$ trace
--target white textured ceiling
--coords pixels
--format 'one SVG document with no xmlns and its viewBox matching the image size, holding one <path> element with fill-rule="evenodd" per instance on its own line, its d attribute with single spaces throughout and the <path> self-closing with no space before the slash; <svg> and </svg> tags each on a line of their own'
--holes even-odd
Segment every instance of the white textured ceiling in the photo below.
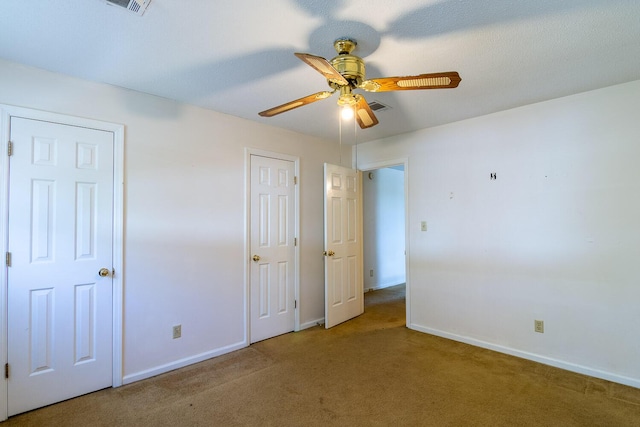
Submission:
<svg viewBox="0 0 640 427">
<path fill-rule="evenodd" d="M 443 71 L 459 71 L 463 81 L 457 89 L 366 94 L 367 101 L 376 100 L 392 108 L 377 114 L 381 124 L 357 133 L 358 142 L 371 140 L 611 85 L 640 79 L 640 0 L 334 0 L 244 0 L 222 1 L 192 0 L 153 0 L 142 18 L 99 0 L 0 0 L 0 58 L 69 75 L 149 93 L 260 122 L 334 140 L 338 138 L 337 96 L 270 118 L 260 118 L 257 112 L 328 88 L 322 76 L 293 56 L 294 52 L 308 52 L 330 59 L 336 55 L 331 43 L 344 36 L 358 40 L 357 54 L 365 59 L 368 77 L 400 76 Z"/>
</svg>

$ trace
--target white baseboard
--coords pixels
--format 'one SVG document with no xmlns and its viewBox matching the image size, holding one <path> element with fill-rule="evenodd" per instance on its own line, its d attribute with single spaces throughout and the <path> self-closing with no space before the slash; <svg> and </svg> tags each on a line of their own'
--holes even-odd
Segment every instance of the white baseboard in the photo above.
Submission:
<svg viewBox="0 0 640 427">
<path fill-rule="evenodd" d="M 320 325 L 324 326 L 325 321 L 324 317 L 319 319 L 307 322 L 304 323 L 300 325 L 300 331 L 306 329 Z"/>
<path fill-rule="evenodd" d="M 623 376 L 552 358 L 491 343 L 422 326 L 408 323 L 407 327 L 414 330 L 464 343 L 533 361 L 577 373 L 618 383 L 636 388 L 640 388 L 640 379 Z"/>
<path fill-rule="evenodd" d="M 234 351 L 247 347 L 248 343 L 245 341 L 244 341 L 193 356 L 185 358 L 153 368 L 128 375 L 123 377 L 123 385 L 128 384 L 155 376 L 199 362 Z"/>
<path fill-rule="evenodd" d="M 122 385 L 129 384 L 138 381 L 156 376 L 174 370 L 215 357 L 223 355 L 249 346 L 248 342 L 243 341 L 238 343 L 193 356 L 185 358 L 146 370 L 127 375 L 123 377 Z M 324 317 L 316 320 L 310 321 L 300 325 L 299 331 L 320 325 L 324 325 Z"/>
<path fill-rule="evenodd" d="M 400 285 L 406 283 L 403 281 L 401 282 L 397 282 L 382 284 L 364 289 L 365 294 L 366 292 L 378 290 L 394 286 Z"/>
</svg>

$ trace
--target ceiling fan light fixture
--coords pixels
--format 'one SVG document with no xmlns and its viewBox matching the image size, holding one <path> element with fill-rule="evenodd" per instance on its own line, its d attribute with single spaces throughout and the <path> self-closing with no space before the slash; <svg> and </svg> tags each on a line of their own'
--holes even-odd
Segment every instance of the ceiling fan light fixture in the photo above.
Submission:
<svg viewBox="0 0 640 427">
<path fill-rule="evenodd" d="M 350 107 L 356 104 L 356 99 L 354 95 L 350 94 L 348 95 L 341 95 L 337 102 L 338 105 L 344 107 Z"/>
<path fill-rule="evenodd" d="M 353 119 L 354 115 L 354 110 L 353 106 L 346 105 L 341 107 L 341 118 L 346 121 Z"/>
<path fill-rule="evenodd" d="M 357 101 L 356 96 L 352 92 L 352 88 L 348 86 L 344 86 L 340 88 L 340 95 L 337 104 L 340 106 L 351 106 L 355 105 Z"/>
</svg>

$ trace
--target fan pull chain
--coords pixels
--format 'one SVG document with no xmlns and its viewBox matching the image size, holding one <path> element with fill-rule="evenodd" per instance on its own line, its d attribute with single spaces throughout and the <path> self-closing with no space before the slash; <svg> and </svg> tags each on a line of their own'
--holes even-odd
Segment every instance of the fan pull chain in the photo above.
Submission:
<svg viewBox="0 0 640 427">
<path fill-rule="evenodd" d="M 354 128 L 354 135 L 355 155 L 355 163 L 354 168 L 357 172 L 358 168 L 358 151 L 357 138 L 357 134 L 358 130 L 356 125 L 357 121 L 354 116 L 353 124 Z M 356 108 L 354 105 L 354 110 L 356 110 Z"/>
<path fill-rule="evenodd" d="M 341 167 L 342 165 L 342 120 L 340 116 L 338 117 L 339 125 L 339 163 Z"/>
</svg>

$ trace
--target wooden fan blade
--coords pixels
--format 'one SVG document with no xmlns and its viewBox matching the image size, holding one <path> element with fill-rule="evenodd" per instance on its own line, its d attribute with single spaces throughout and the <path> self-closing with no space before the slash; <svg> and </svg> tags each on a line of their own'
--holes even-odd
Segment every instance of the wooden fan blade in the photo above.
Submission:
<svg viewBox="0 0 640 427">
<path fill-rule="evenodd" d="M 328 61 L 324 58 L 317 56 L 309 54 L 303 53 L 294 53 L 297 57 L 306 63 L 319 72 L 327 79 L 337 84 L 342 85 L 349 85 L 349 83 Z"/>
<path fill-rule="evenodd" d="M 364 129 L 377 125 L 379 123 L 378 120 L 365 99 L 363 95 L 356 95 L 357 102 L 355 108 L 355 113 L 356 119 L 360 127 Z"/>
<path fill-rule="evenodd" d="M 443 72 L 441 73 L 422 74 L 416 76 L 394 77 L 390 77 L 366 80 L 359 85 L 359 88 L 372 92 L 431 89 L 453 88 L 457 87 L 461 80 L 460 75 L 456 72 Z"/>
<path fill-rule="evenodd" d="M 281 105 L 272 108 L 261 112 L 258 114 L 263 117 L 271 117 L 284 112 L 327 98 L 333 94 L 333 92 L 326 91 L 322 91 Z"/>
</svg>

